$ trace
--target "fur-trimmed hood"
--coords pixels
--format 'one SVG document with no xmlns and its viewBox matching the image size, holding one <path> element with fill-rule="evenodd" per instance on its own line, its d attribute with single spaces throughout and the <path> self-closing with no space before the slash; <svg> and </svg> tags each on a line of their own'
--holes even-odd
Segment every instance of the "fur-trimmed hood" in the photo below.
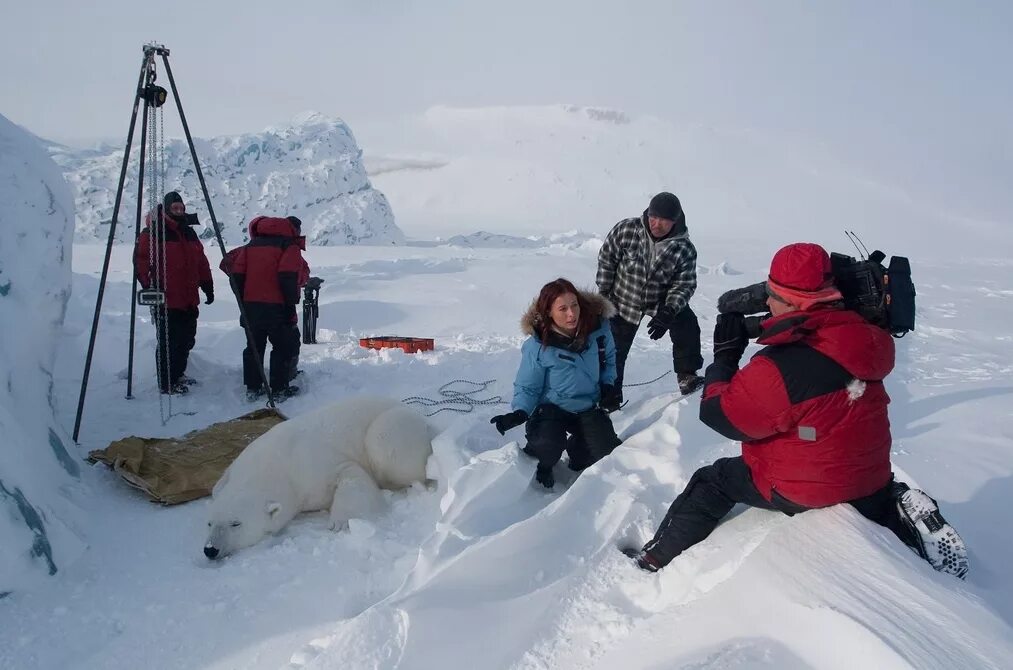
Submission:
<svg viewBox="0 0 1013 670">
<path fill-rule="evenodd" d="M 617 310 L 608 299 L 596 292 L 578 289 L 580 299 L 589 306 L 592 313 L 603 319 L 607 319 L 615 315 Z M 520 326 L 523 333 L 530 336 L 538 336 L 535 326 L 539 319 L 536 309 L 537 301 L 537 295 L 522 316 L 520 322 Z"/>
</svg>

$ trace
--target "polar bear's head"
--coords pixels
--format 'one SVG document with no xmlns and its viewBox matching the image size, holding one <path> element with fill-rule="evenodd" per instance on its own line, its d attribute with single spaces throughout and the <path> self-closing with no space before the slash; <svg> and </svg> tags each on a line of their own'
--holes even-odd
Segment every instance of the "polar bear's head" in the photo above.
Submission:
<svg viewBox="0 0 1013 670">
<path fill-rule="evenodd" d="M 283 496 L 267 496 L 256 488 L 222 486 L 226 482 L 224 478 L 215 488 L 209 508 L 208 523 L 208 534 L 203 553 L 210 559 L 218 559 L 244 548 L 254 545 L 267 535 L 275 533 L 282 529 L 293 516 L 292 510 L 286 509 L 290 504 Z"/>
<path fill-rule="evenodd" d="M 254 545 L 266 535 L 276 532 L 285 524 L 276 523 L 283 511 L 282 503 L 275 501 L 260 503 L 250 499 L 246 504 L 228 509 L 213 509 L 208 522 L 208 535 L 204 548 L 205 555 L 211 559 L 221 558 L 236 551 Z"/>
</svg>

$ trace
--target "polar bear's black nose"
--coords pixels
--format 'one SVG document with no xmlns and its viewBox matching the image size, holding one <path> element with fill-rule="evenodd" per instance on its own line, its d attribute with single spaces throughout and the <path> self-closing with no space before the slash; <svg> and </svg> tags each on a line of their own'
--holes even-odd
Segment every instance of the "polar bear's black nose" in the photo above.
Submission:
<svg viewBox="0 0 1013 670">
<path fill-rule="evenodd" d="M 215 559 L 219 555 L 219 551 L 216 547 L 208 545 L 204 547 L 204 552 L 207 558 L 211 559 Z"/>
</svg>

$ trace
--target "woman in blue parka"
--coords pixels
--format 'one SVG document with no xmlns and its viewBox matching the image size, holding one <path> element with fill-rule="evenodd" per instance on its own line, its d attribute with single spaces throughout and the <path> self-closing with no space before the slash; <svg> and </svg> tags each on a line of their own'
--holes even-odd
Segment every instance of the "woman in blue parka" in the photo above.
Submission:
<svg viewBox="0 0 1013 670">
<path fill-rule="evenodd" d="M 597 294 L 579 291 L 567 279 L 559 278 L 545 285 L 521 319 L 522 331 L 531 336 L 522 344 L 520 365 L 515 379 L 512 412 L 490 419 L 501 434 L 525 422 L 527 443 L 523 451 L 538 460 L 535 479 L 547 488 L 552 488 L 555 482 L 552 469 L 566 450 L 571 470 L 580 471 L 607 455 L 620 443 L 607 412 L 618 409 L 618 393 L 614 386 L 616 378 L 615 345 L 608 320 L 615 310 L 605 298 Z"/>
</svg>

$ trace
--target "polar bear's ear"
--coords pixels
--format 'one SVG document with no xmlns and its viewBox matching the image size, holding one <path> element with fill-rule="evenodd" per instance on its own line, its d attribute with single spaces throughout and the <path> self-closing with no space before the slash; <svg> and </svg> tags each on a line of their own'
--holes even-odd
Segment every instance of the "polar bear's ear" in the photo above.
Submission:
<svg viewBox="0 0 1013 670">
<path fill-rule="evenodd" d="M 217 495 L 221 489 L 225 486 L 228 480 L 229 476 L 229 470 L 227 469 L 213 487 L 212 492 L 212 496 Z"/>
<path fill-rule="evenodd" d="M 265 509 L 269 517 L 273 519 L 281 509 L 282 507 L 280 503 L 272 501 L 267 504 Z"/>
</svg>

